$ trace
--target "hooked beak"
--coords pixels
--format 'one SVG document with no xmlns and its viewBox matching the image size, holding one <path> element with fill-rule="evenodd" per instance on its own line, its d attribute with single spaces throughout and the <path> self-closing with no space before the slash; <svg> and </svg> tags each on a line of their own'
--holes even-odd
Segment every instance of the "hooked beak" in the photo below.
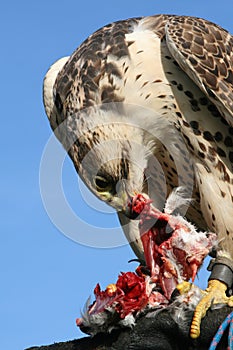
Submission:
<svg viewBox="0 0 233 350">
<path fill-rule="evenodd" d="M 140 214 L 144 207 L 144 204 L 148 202 L 148 199 L 151 203 L 147 194 L 136 191 L 129 190 L 128 186 L 127 185 L 127 180 L 121 180 L 117 187 L 117 197 L 115 197 L 114 202 L 114 207 L 119 211 L 125 215 L 127 217 L 132 220 L 139 219 Z"/>
<path fill-rule="evenodd" d="M 122 212 L 125 213 L 123 214 L 129 218 L 129 219 L 134 220 L 138 218 L 139 218 L 140 214 L 140 213 L 135 212 L 133 209 L 133 198 L 134 196 L 132 195 L 130 196 L 128 196 L 127 199 L 125 206 L 124 205 Z"/>
<path fill-rule="evenodd" d="M 128 218 L 133 220 L 138 219 L 140 219 L 140 215 L 144 210 L 145 206 L 151 203 L 152 201 L 148 196 L 147 194 L 143 193 L 137 193 L 136 190 L 134 194 L 131 194 L 125 190 L 126 196 L 125 206 L 123 208 L 123 212 Z"/>
</svg>

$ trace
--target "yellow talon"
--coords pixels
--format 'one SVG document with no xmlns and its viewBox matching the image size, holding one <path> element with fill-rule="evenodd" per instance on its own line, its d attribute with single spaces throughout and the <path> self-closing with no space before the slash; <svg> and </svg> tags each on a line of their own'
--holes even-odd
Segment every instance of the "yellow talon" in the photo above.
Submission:
<svg viewBox="0 0 233 350">
<path fill-rule="evenodd" d="M 190 337 L 194 339 L 198 338 L 200 335 L 200 327 L 202 318 L 204 318 L 208 309 L 210 308 L 212 304 L 226 304 L 231 307 L 233 307 L 233 296 L 229 297 L 226 296 L 227 285 L 224 283 L 213 279 L 208 282 L 208 286 L 205 291 L 200 292 L 204 295 L 196 307 L 190 328 Z M 194 285 L 191 283 L 185 281 L 175 286 L 181 295 L 189 292 Z"/>
<path fill-rule="evenodd" d="M 202 318 L 205 317 L 207 311 L 213 303 L 214 304 L 226 304 L 232 307 L 233 303 L 233 297 L 227 297 L 226 295 L 227 285 L 217 280 L 211 280 L 208 282 L 208 286 L 205 292 L 204 291 L 204 296 L 199 303 L 195 309 L 193 318 L 190 330 L 190 334 L 191 338 L 195 339 L 199 337 L 200 333 L 200 326 Z"/>
</svg>

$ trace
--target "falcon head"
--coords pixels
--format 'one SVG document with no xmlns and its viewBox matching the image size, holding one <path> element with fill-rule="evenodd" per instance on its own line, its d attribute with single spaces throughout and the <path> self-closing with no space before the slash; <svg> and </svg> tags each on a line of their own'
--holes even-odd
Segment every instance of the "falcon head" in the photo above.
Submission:
<svg viewBox="0 0 233 350">
<path fill-rule="evenodd" d="M 148 193 L 148 159 L 153 158 L 153 153 L 158 146 L 155 142 L 154 138 L 137 121 L 137 111 L 134 112 L 134 123 L 131 122 L 129 116 L 133 111 L 128 111 L 120 103 L 116 104 L 113 103 L 92 107 L 68 117 L 59 125 L 58 120 L 61 119 L 54 103 L 54 85 L 58 74 L 62 69 L 66 63 L 69 57 L 64 57 L 51 66 L 44 79 L 44 102 L 46 111 L 52 127 L 58 137 L 67 150 L 80 176 L 88 187 L 96 196 L 127 216 L 131 215 L 129 209 L 128 203 L 133 196 L 138 193 Z M 144 111 L 144 123 L 147 119 Z M 129 106 L 129 110 L 136 107 Z M 67 146 L 67 137 L 69 140 Z"/>
<path fill-rule="evenodd" d="M 107 124 L 100 124 L 93 130 L 83 137 L 80 142 L 78 149 L 74 145 L 74 150 L 73 157 L 78 151 L 80 162 L 77 167 L 79 174 L 93 193 L 99 198 L 112 206 L 119 211 L 123 212 L 129 216 L 128 207 L 128 200 L 137 193 L 148 192 L 146 175 L 147 157 L 146 147 L 143 146 L 143 133 L 139 129 L 134 127 L 130 128 L 128 124 L 123 123 L 115 124 L 109 123 Z"/>
<path fill-rule="evenodd" d="M 138 226 L 138 221 L 134 222 L 135 216 L 130 210 L 131 199 L 138 193 L 147 194 L 152 198 L 157 208 L 163 208 L 165 202 L 166 186 L 166 181 L 162 180 L 159 191 L 156 187 L 156 196 L 154 195 L 155 189 L 152 173 L 157 173 L 161 180 L 163 173 L 157 155 L 162 146 L 161 136 L 166 128 L 166 134 L 171 141 L 174 139 L 173 130 L 165 117 L 161 118 L 158 114 L 155 118 L 155 110 L 136 105 L 117 102 L 91 105 L 87 108 L 80 108 L 79 104 L 85 105 L 82 100 L 82 91 L 80 91 L 79 98 L 76 102 L 77 108 L 72 110 L 73 103 L 69 105 L 69 95 L 59 98 L 57 91 L 57 83 L 61 84 L 66 78 L 64 71 L 69 72 L 72 67 L 72 59 L 66 57 L 61 59 L 51 66 L 44 79 L 44 104 L 52 129 L 69 154 L 79 175 L 87 186 L 96 196 L 116 209 L 125 234 L 135 253 L 141 260 L 143 253 Z M 61 110 L 59 103 L 60 98 L 63 105 Z M 76 98 L 72 94 L 71 99 Z M 65 109 L 69 108 L 69 114 Z M 155 119 L 158 123 L 156 128 Z"/>
</svg>

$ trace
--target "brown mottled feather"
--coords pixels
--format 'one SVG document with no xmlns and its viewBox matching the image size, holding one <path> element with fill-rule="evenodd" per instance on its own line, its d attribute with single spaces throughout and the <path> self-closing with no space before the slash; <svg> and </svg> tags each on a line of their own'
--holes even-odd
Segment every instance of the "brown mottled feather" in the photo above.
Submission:
<svg viewBox="0 0 233 350">
<path fill-rule="evenodd" d="M 171 52 L 181 67 L 202 90 L 218 107 L 228 122 L 233 126 L 233 38 L 228 32 L 217 25 L 208 21 L 198 18 L 174 16 L 170 18 L 166 25 L 166 35 L 168 47 Z"/>
<path fill-rule="evenodd" d="M 111 80 L 102 95 L 102 101 L 96 101 L 96 96 L 95 92 L 98 88 L 98 83 L 102 74 L 120 74 L 120 72 L 114 71 L 114 67 L 110 66 L 106 63 L 106 58 L 109 54 L 119 58 L 129 55 L 128 46 L 125 40 L 125 35 L 132 32 L 135 25 L 143 20 L 145 27 L 153 31 L 162 39 L 166 33 L 167 42 L 169 49 L 181 67 L 208 96 L 219 108 L 229 123 L 233 125 L 232 117 L 233 111 L 233 38 L 227 31 L 215 24 L 203 19 L 191 17 L 166 15 L 158 15 L 145 18 L 135 18 L 128 20 L 116 22 L 106 26 L 91 35 L 74 53 L 64 69 L 59 74 L 57 80 L 55 102 L 64 116 L 68 112 L 72 114 L 83 108 L 85 108 L 97 103 L 106 102 L 119 102 L 119 98 L 114 94 L 114 86 L 111 86 Z M 77 80 L 77 87 L 76 96 L 79 94 L 78 108 L 74 109 L 69 102 L 72 99 L 76 98 L 71 92 L 71 83 Z"/>
<path fill-rule="evenodd" d="M 55 87 L 56 92 L 55 103 L 59 102 L 60 112 L 63 114 L 64 118 L 75 113 L 84 108 L 89 107 L 95 104 L 111 102 L 120 102 L 118 97 L 114 91 L 115 87 L 112 85 L 110 76 L 113 74 L 121 77 L 121 73 L 112 65 L 110 66 L 106 59 L 108 55 L 113 55 L 117 59 L 129 55 L 128 46 L 125 39 L 125 35 L 132 32 L 134 26 L 139 22 L 140 18 L 116 22 L 106 26 L 97 31 L 88 38 L 82 44 L 74 53 L 67 64 L 58 75 Z M 96 92 L 99 88 L 99 80 L 105 74 L 109 76 L 109 81 L 100 97 Z M 75 84 L 76 90 L 72 90 L 70 84 Z M 76 100 L 75 109 L 73 101 Z"/>
</svg>

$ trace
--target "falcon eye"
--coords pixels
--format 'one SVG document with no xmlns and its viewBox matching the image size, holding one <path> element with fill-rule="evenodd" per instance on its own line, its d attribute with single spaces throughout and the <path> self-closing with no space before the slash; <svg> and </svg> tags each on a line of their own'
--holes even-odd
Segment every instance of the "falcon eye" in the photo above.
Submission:
<svg viewBox="0 0 233 350">
<path fill-rule="evenodd" d="M 95 182 L 96 188 L 98 192 L 106 192 L 111 190 L 112 186 L 111 182 L 109 182 L 109 180 L 107 178 L 100 176 L 97 175 L 95 178 Z"/>
</svg>

